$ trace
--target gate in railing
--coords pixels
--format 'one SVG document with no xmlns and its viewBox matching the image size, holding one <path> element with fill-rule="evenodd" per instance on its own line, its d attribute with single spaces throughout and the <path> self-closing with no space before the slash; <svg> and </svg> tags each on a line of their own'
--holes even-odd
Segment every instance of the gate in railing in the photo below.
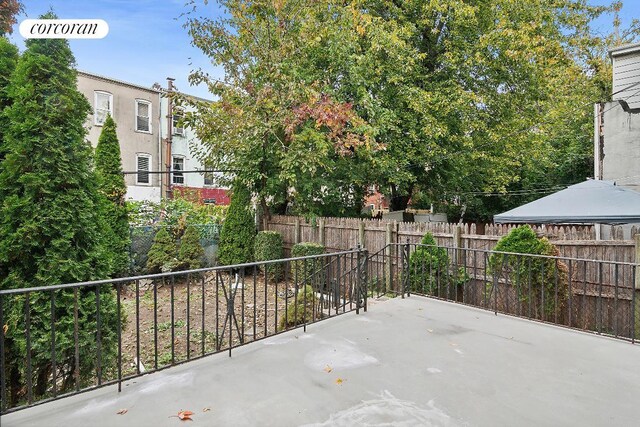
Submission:
<svg viewBox="0 0 640 427">
<path fill-rule="evenodd" d="M 223 351 L 231 352 L 233 348 L 295 328 L 348 312 L 367 308 L 367 256 L 365 250 L 355 249 L 336 253 L 170 273 L 70 284 L 0 291 L 0 400 L 1 413 L 5 413 L 98 387 L 118 383 L 119 389 L 123 380 Z"/>
</svg>

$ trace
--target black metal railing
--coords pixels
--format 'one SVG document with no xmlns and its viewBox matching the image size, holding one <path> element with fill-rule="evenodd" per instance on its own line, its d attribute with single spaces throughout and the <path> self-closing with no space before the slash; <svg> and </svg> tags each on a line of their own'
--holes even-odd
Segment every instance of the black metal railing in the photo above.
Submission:
<svg viewBox="0 0 640 427">
<path fill-rule="evenodd" d="M 640 336 L 640 282 L 636 277 L 637 267 L 634 263 L 512 253 L 475 249 L 445 247 L 406 243 L 390 245 L 368 258 L 369 277 L 368 288 L 373 295 L 391 294 L 407 296 L 413 293 L 461 303 L 493 311 L 596 333 L 635 342 Z"/>
<path fill-rule="evenodd" d="M 354 249 L 335 253 L 204 269 L 89 282 L 0 291 L 0 374 L 0 410 L 4 413 L 117 382 L 120 391 L 121 381 L 223 351 L 231 352 L 235 347 L 325 319 L 354 310 L 358 312 L 367 307 L 367 258 L 365 249 Z"/>
</svg>

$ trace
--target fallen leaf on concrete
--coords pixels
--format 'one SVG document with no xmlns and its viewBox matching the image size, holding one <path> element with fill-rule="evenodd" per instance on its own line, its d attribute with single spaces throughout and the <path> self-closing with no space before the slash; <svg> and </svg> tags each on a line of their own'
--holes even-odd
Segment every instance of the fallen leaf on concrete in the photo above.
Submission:
<svg viewBox="0 0 640 427">
<path fill-rule="evenodd" d="M 340 385 L 346 380 L 344 380 L 341 378 L 337 378 L 336 380 L 336 384 Z"/>
<path fill-rule="evenodd" d="M 452 346 L 456 346 L 459 344 L 453 343 L 448 343 Z"/>
<path fill-rule="evenodd" d="M 178 414 L 178 418 L 182 420 L 192 420 L 191 417 L 192 414 L 193 416 L 193 412 L 189 411 L 180 411 Z"/>
<path fill-rule="evenodd" d="M 328 373 L 332 372 L 332 368 L 328 365 L 326 365 L 326 368 L 325 366 L 324 371 Z"/>
<path fill-rule="evenodd" d="M 431 329 L 427 329 L 428 332 L 431 333 L 434 331 Z"/>
<path fill-rule="evenodd" d="M 118 410 L 116 414 L 121 415 L 123 415 L 127 413 L 128 411 L 128 409 L 123 408 L 123 409 Z"/>
<path fill-rule="evenodd" d="M 211 408 L 207 407 L 203 409 L 203 412 L 207 412 L 211 411 Z"/>
</svg>

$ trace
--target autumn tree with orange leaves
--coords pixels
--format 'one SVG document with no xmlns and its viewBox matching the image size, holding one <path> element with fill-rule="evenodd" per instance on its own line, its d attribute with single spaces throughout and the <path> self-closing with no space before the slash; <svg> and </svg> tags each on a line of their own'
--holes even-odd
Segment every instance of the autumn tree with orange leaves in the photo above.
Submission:
<svg viewBox="0 0 640 427">
<path fill-rule="evenodd" d="M 20 0 L 0 0 L 0 36 L 4 36 L 6 34 L 12 34 L 12 27 L 17 21 L 16 16 L 23 11 L 23 5 Z"/>
</svg>

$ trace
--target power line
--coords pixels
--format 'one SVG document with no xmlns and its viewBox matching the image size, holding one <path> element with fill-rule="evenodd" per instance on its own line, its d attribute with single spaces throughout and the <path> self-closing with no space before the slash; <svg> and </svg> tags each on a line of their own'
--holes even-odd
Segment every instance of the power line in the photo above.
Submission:
<svg viewBox="0 0 640 427">
<path fill-rule="evenodd" d="M 193 173 L 197 173 L 201 174 L 206 173 L 222 173 L 237 172 L 237 170 L 230 169 L 226 170 L 178 170 L 156 171 L 126 171 L 121 173 L 125 175 L 148 174 L 176 174 Z"/>
</svg>

